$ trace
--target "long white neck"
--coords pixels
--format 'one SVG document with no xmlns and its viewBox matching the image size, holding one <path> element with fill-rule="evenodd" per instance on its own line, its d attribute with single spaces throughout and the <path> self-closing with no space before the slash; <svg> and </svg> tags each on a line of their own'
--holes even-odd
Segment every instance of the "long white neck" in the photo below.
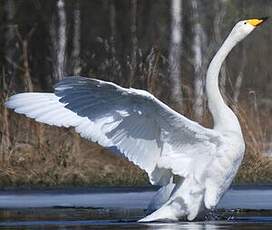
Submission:
<svg viewBox="0 0 272 230">
<path fill-rule="evenodd" d="M 208 103 L 209 109 L 213 117 L 214 123 L 214 129 L 221 131 L 233 131 L 241 133 L 241 129 L 238 120 L 236 116 L 233 112 L 225 103 L 219 89 L 218 78 L 221 66 L 226 57 L 233 47 L 238 43 L 240 39 L 236 38 L 231 32 L 230 34 L 212 60 L 210 64 L 207 72 L 206 81 L 206 90 L 208 99 Z"/>
</svg>

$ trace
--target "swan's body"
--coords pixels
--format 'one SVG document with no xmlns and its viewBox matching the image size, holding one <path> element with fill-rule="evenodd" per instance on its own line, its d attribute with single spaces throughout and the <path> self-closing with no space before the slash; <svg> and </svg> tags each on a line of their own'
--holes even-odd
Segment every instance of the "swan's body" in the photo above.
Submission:
<svg viewBox="0 0 272 230">
<path fill-rule="evenodd" d="M 81 136 L 107 147 L 114 146 L 130 160 L 147 172 L 152 184 L 162 185 L 149 206 L 150 210 L 157 210 L 139 221 L 164 221 L 169 220 L 174 221 L 184 217 L 193 220 L 203 208 L 211 209 L 216 205 L 232 181 L 242 160 L 245 148 L 243 137 L 238 119 L 229 107 L 224 102 L 218 87 L 218 76 L 221 65 L 227 55 L 233 47 L 263 21 L 262 18 L 238 22 L 210 64 L 207 74 L 207 80 L 206 84 L 209 107 L 214 119 L 214 129 L 208 129 L 188 119 L 170 108 L 146 91 L 140 90 L 123 88 L 115 84 L 94 79 L 79 77 L 69 77 L 56 84 L 54 93 L 23 93 L 12 96 L 6 103 L 7 107 L 12 108 L 16 111 L 43 123 L 56 126 L 73 127 Z"/>
</svg>

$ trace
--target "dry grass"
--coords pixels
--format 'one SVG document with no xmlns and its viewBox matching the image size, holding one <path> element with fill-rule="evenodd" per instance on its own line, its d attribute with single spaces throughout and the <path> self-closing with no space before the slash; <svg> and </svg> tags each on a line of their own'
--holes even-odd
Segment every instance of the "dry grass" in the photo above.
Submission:
<svg viewBox="0 0 272 230">
<path fill-rule="evenodd" d="M 267 135 L 271 135 L 270 114 L 268 113 L 260 113 L 257 107 L 250 108 L 247 106 L 239 106 L 239 119 L 241 123 L 246 144 L 246 151 L 244 159 L 235 180 L 235 183 L 245 183 L 243 184 L 256 183 L 263 184 L 272 183 L 272 157 L 266 155 L 265 143 L 267 142 Z"/>
<path fill-rule="evenodd" d="M 43 125 L 10 111 L 9 110 L 8 122 L 9 120 L 10 140 L 11 144 L 7 150 L 1 153 L 0 170 L 0 186 L 56 186 L 75 185 L 79 186 L 86 185 L 146 185 L 148 182 L 147 175 L 137 167 L 118 156 L 116 156 L 97 145 L 81 138 L 71 129 L 64 129 Z M 267 115 L 258 116 L 245 107 L 239 107 L 239 115 L 245 137 L 247 147 L 244 160 L 236 178 L 234 183 L 272 183 L 272 158 L 264 155 L 264 146 L 266 129 L 263 129 L 260 120 L 268 120 Z M 210 118 L 206 117 L 206 123 L 210 123 Z M 1 131 L 3 127 L 3 122 L 0 126 Z M 265 124 L 267 128 L 270 125 Z"/>
</svg>

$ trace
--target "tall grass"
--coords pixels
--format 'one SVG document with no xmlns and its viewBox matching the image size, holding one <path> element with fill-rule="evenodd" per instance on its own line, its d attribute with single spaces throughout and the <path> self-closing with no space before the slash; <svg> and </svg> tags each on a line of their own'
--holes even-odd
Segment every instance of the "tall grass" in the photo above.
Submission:
<svg viewBox="0 0 272 230">
<path fill-rule="evenodd" d="M 271 124 L 269 124 L 270 117 L 270 113 L 261 112 L 258 108 L 254 106 L 249 107 L 249 105 L 240 105 L 238 110 L 238 114 L 240 122 L 242 127 L 245 140 L 246 144 L 246 150 L 245 154 L 244 159 L 236 177 L 235 183 L 243 183 L 247 184 L 252 183 L 263 184 L 272 183 L 272 157 L 266 154 L 266 143 L 268 139 L 267 135 L 271 135 Z"/>
</svg>

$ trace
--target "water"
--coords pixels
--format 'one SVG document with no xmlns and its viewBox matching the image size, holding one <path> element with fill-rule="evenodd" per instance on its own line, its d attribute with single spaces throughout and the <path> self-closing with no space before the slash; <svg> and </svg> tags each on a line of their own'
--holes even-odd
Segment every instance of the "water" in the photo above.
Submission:
<svg viewBox="0 0 272 230">
<path fill-rule="evenodd" d="M 272 187 L 236 187 L 228 191 L 223 198 L 214 213 L 207 215 L 207 221 L 168 223 L 138 224 L 137 220 L 143 217 L 149 201 L 154 194 L 154 189 L 148 188 L 131 188 L 75 189 L 44 190 L 18 191 L 0 191 L 0 229 L 75 229 L 177 229 L 272 229 Z"/>
</svg>

